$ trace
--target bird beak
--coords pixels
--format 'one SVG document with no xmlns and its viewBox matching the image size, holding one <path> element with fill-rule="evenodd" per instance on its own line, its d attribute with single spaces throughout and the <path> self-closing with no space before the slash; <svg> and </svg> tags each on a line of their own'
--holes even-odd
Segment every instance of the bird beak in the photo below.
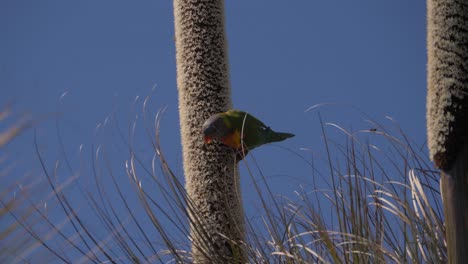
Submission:
<svg viewBox="0 0 468 264">
<path fill-rule="evenodd" d="M 205 143 L 208 144 L 212 142 L 212 138 L 209 136 L 205 136 L 204 139 Z"/>
</svg>

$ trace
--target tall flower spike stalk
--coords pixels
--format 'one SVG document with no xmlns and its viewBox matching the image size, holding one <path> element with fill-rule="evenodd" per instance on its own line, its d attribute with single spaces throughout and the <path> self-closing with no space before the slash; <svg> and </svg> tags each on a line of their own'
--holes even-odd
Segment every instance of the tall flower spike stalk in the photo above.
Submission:
<svg viewBox="0 0 468 264">
<path fill-rule="evenodd" d="M 437 167 L 441 169 L 441 190 L 444 208 L 449 263 L 468 263 L 468 251 L 466 245 L 468 237 L 468 97 L 468 0 L 427 0 L 427 30 L 428 72 L 427 123 L 428 141 L 431 158 Z"/>
<path fill-rule="evenodd" d="M 174 0 L 175 31 L 176 37 L 177 81 L 178 88 L 180 121 L 186 189 L 190 200 L 188 208 L 190 216 L 192 247 L 192 254 L 195 263 L 229 263 L 240 259 L 242 255 L 239 245 L 244 238 L 244 218 L 239 186 L 239 178 L 234 152 L 226 147 L 215 144 L 205 145 L 202 137 L 201 130 L 204 121 L 214 114 L 225 111 L 232 107 L 230 91 L 226 37 L 224 25 L 224 2 L 220 0 Z"/>
</svg>

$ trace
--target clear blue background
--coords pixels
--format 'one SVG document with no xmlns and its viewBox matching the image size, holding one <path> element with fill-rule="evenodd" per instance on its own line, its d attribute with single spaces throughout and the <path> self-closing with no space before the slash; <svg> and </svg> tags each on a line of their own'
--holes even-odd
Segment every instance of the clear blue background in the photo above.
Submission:
<svg viewBox="0 0 468 264">
<path fill-rule="evenodd" d="M 372 128 L 361 113 L 352 107 L 358 108 L 376 120 L 385 123 L 385 116 L 390 116 L 398 121 L 410 138 L 423 145 L 425 141 L 426 56 L 425 2 L 401 0 L 383 1 L 228 1 L 225 6 L 233 103 L 235 107 L 252 113 L 276 130 L 295 133 L 296 138 L 254 150 L 253 154 L 276 192 L 292 195 L 298 184 L 310 180 L 310 168 L 283 147 L 302 154 L 302 147 L 318 153 L 322 150 L 322 139 L 317 114 L 319 110 L 325 122 L 331 122 L 356 130 Z M 151 94 L 149 111 L 152 117 L 161 106 L 168 106 L 162 125 L 161 138 L 165 155 L 176 172 L 182 176 L 181 152 L 178 116 L 172 1 L 111 1 L 5 0 L 0 2 L 0 107 L 12 103 L 17 113 L 30 113 L 40 122 L 36 125 L 39 147 L 50 166 L 64 155 L 58 151 L 56 121 L 60 122 L 60 132 L 72 163 L 79 163 L 78 148 L 83 145 L 85 156 L 90 155 L 91 145 L 105 142 L 112 144 L 122 139 L 97 136 L 97 128 L 114 112 L 127 139 L 129 124 L 141 110 L 142 98 Z M 33 130 L 29 130 L 8 146 L 5 152 L 16 165 L 14 173 L 40 172 L 33 144 Z M 120 158 L 113 159 L 115 171 L 124 177 L 124 161 L 129 153 L 123 146 Z M 145 160 L 151 160 L 151 147 L 141 145 L 136 149 L 146 155 Z M 337 103 L 307 112 L 308 107 L 321 103 Z M 249 190 L 247 186 L 244 190 L 245 199 L 249 200 Z"/>
</svg>

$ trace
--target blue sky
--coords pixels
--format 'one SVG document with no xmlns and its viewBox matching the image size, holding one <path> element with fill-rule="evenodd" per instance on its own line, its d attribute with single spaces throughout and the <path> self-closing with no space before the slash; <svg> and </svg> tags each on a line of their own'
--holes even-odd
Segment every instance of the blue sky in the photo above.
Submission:
<svg viewBox="0 0 468 264">
<path fill-rule="evenodd" d="M 425 141 L 426 59 L 425 24 L 425 1 L 394 0 L 390 1 L 357 1 L 226 1 L 226 23 L 228 39 L 233 104 L 237 108 L 245 110 L 261 119 L 275 130 L 294 133 L 296 138 L 275 144 L 301 153 L 300 147 L 318 151 L 321 146 L 321 134 L 316 110 L 304 113 L 309 106 L 322 103 L 337 103 L 319 109 L 324 121 L 336 123 L 358 130 L 370 128 L 360 113 L 350 106 L 356 107 L 378 121 L 385 123 L 385 116 L 392 116 L 412 139 L 422 145 Z M 154 115 L 160 107 L 167 106 L 161 135 L 166 156 L 177 172 L 182 172 L 177 98 L 173 16 L 171 1 L 83 1 L 22 0 L 0 2 L 0 84 L 1 89 L 0 106 L 11 103 L 19 113 L 31 113 L 41 121 L 37 125 L 37 136 L 46 160 L 51 164 L 62 155 L 57 150 L 56 119 L 59 121 L 64 142 L 73 160 L 81 143 L 86 149 L 100 141 L 96 135 L 96 127 L 115 110 L 124 131 L 141 107 L 141 101 L 134 103 L 136 96 L 144 97 L 152 93 L 150 112 Z M 282 148 L 266 146 L 255 150 L 253 154 L 267 176 L 282 175 L 271 182 L 276 191 L 291 194 L 295 183 L 285 189 L 284 182 L 292 178 L 301 180 L 310 177 L 308 168 Z M 39 165 L 29 161 L 36 160 L 33 150 L 33 133 L 30 129 L 6 148 L 10 156 L 18 157 L 19 170 L 37 172 Z M 115 161 L 115 168 L 123 168 L 124 154 Z M 104 132 L 100 139 L 111 143 L 121 139 L 106 137 Z M 142 153 L 151 153 L 144 146 L 140 146 Z M 58 100 L 65 91 L 66 96 Z"/>
</svg>

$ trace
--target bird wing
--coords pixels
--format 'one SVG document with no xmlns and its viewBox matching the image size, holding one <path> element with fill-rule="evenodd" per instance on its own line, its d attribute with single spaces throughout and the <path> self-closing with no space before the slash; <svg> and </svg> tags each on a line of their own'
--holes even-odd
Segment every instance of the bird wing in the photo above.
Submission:
<svg viewBox="0 0 468 264">
<path fill-rule="evenodd" d="M 243 140 L 246 145 L 250 150 L 265 143 L 265 133 L 269 128 L 263 122 L 251 115 L 246 112 L 238 110 L 230 110 L 226 112 L 226 115 L 233 128 L 234 128 L 239 132 L 239 136 L 243 136 Z"/>
<path fill-rule="evenodd" d="M 232 109 L 232 110 L 227 111 L 226 114 L 232 123 L 232 127 L 239 128 L 237 129 L 242 130 L 242 126 L 246 126 L 252 127 L 258 129 L 264 129 L 268 128 L 264 123 L 250 114 L 246 112 L 239 110 Z M 247 129 L 244 127 L 244 131 L 245 130 Z"/>
</svg>

